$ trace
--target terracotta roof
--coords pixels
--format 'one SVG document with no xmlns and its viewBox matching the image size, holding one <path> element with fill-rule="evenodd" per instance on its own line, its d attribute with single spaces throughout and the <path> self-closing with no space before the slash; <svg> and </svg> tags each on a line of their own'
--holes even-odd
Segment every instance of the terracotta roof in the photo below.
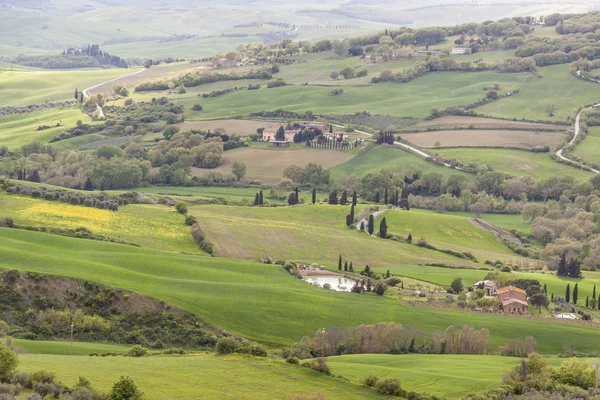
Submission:
<svg viewBox="0 0 600 400">
<path fill-rule="evenodd" d="M 526 301 L 518 300 L 520 299 L 516 299 L 510 298 L 512 299 L 508 299 L 502 302 L 503 307 L 504 306 L 512 303 L 516 303 L 521 304 L 527 306 L 528 306 L 528 303 Z"/>
<path fill-rule="evenodd" d="M 498 289 L 498 294 L 504 293 L 512 290 L 513 291 L 521 293 L 526 295 L 527 294 L 525 290 L 518 288 L 514 286 L 508 286 L 506 287 L 505 287 Z"/>
</svg>

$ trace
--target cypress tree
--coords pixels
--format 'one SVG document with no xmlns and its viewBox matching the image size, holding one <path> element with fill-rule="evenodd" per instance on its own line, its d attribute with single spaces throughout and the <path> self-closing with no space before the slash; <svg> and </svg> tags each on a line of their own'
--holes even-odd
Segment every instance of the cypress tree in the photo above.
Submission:
<svg viewBox="0 0 600 400">
<path fill-rule="evenodd" d="M 387 205 L 388 203 L 388 189 L 386 186 L 384 194 L 384 204 Z"/>
<path fill-rule="evenodd" d="M 566 290 L 565 297 L 566 302 L 569 303 L 570 301 L 570 284 L 567 284 Z"/>
<path fill-rule="evenodd" d="M 586 308 L 590 307 L 589 306 L 589 296 L 587 296 L 586 299 Z"/>
<path fill-rule="evenodd" d="M 347 205 L 348 203 L 347 192 L 348 191 L 344 190 L 341 196 L 340 201 L 339 200 L 340 205 Z"/>
<path fill-rule="evenodd" d="M 40 183 L 41 181 L 38 170 L 34 170 L 31 174 L 29 178 L 29 181 L 33 182 Z"/>
<path fill-rule="evenodd" d="M 343 256 L 339 255 L 338 264 L 338 270 L 341 271 L 342 269 L 342 257 Z"/>
<path fill-rule="evenodd" d="M 574 258 L 571 258 L 569 262 L 567 268 L 568 272 L 567 273 L 568 276 L 572 278 L 580 278 L 582 277 L 581 270 L 581 262 Z"/>
<path fill-rule="evenodd" d="M 259 193 L 259 205 L 263 205 L 264 204 L 263 199 L 263 192 L 262 189 Z"/>
<path fill-rule="evenodd" d="M 297 186 L 295 189 L 295 204 L 299 204 L 299 191 Z"/>
<path fill-rule="evenodd" d="M 357 202 L 357 194 L 356 190 L 353 191 L 352 200 L 352 205 L 355 206 L 356 206 Z"/>
<path fill-rule="evenodd" d="M 83 92 L 81 92 L 80 95 L 80 101 L 83 105 L 84 97 Z"/>
<path fill-rule="evenodd" d="M 352 260 L 349 265 L 349 272 L 354 272 L 353 264 Z"/>
<path fill-rule="evenodd" d="M 374 218 L 372 214 L 369 217 L 368 223 L 368 227 L 367 227 L 369 235 L 372 235 L 374 231 Z"/>
<path fill-rule="evenodd" d="M 347 272 L 348 272 L 348 263 L 346 260 L 344 263 L 344 271 Z"/>
<path fill-rule="evenodd" d="M 332 124 L 329 124 L 329 133 L 333 133 L 333 129 Z"/>
<path fill-rule="evenodd" d="M 365 224 L 363 219 L 360 224 L 360 230 L 363 231 L 365 230 Z"/>
<path fill-rule="evenodd" d="M 404 289 L 404 285 L 402 280 L 401 283 L 401 289 Z"/>
<path fill-rule="evenodd" d="M 592 298 L 594 298 L 595 300 L 596 296 L 596 286 L 594 283 L 593 292 Z"/>
<path fill-rule="evenodd" d="M 350 216 L 351 216 L 351 220 L 353 223 L 355 216 L 355 208 L 353 204 L 351 207 Z"/>
<path fill-rule="evenodd" d="M 399 203 L 399 193 L 398 189 L 396 189 L 395 198 L 395 202 L 394 206 L 397 207 L 398 207 Z"/>
<path fill-rule="evenodd" d="M 313 188 L 312 193 L 312 204 L 315 204 L 316 202 L 316 190 L 317 189 Z"/>
<path fill-rule="evenodd" d="M 93 183 L 90 178 L 87 178 L 87 179 L 84 184 L 84 190 L 88 191 L 92 191 L 94 190 L 94 186 Z"/>
<path fill-rule="evenodd" d="M 380 201 L 380 192 L 378 191 L 376 191 L 374 198 L 374 202 L 377 203 L 381 202 Z"/>
<path fill-rule="evenodd" d="M 567 276 L 568 274 L 567 264 L 566 259 L 566 255 L 563 253 L 561 256 L 558 266 L 557 272 L 557 276 Z"/>
<path fill-rule="evenodd" d="M 390 278 L 391 274 L 390 276 L 390 272 L 388 268 L 386 275 L 386 278 Z"/>
<path fill-rule="evenodd" d="M 255 199 L 253 205 L 255 206 L 259 205 L 259 196 L 258 191 L 255 195 Z"/>
<path fill-rule="evenodd" d="M 332 191 L 329 196 L 328 204 L 332 205 L 336 205 L 339 204 L 338 200 L 337 193 L 336 191 Z"/>
<path fill-rule="evenodd" d="M 388 237 L 387 234 L 387 224 L 385 216 L 381 221 L 379 231 L 379 236 L 384 239 Z"/>
<path fill-rule="evenodd" d="M 573 304 L 575 304 L 576 306 L 578 299 L 578 283 L 576 283 L 573 290 Z"/>
<path fill-rule="evenodd" d="M 544 283 L 543 290 L 546 294 L 547 292 L 547 285 L 545 284 Z"/>
<path fill-rule="evenodd" d="M 554 299 L 554 295 L 552 292 L 551 297 L 551 301 L 555 300 Z"/>
<path fill-rule="evenodd" d="M 74 97 L 77 102 L 79 99 L 79 93 L 77 88 L 76 88 L 74 93 Z"/>
<path fill-rule="evenodd" d="M 409 231 L 409 234 L 407 238 L 407 241 L 410 245 L 412 242 L 412 235 Z"/>
</svg>

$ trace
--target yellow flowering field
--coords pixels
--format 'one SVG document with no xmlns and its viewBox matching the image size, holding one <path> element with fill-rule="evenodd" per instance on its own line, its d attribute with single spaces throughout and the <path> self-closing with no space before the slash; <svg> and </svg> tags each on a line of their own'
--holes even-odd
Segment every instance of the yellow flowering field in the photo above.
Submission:
<svg viewBox="0 0 600 400">
<path fill-rule="evenodd" d="M 143 205 L 139 204 L 123 206 L 116 212 L 89 207 L 67 204 L 56 201 L 49 201 L 22 196 L 0 193 L 0 216 L 11 216 L 17 225 L 40 227 L 73 229 L 84 227 L 96 234 L 146 247 L 170 251 L 192 253 L 201 253 L 191 236 L 191 228 L 184 224 L 184 217 L 171 208 L 160 205 Z"/>
</svg>

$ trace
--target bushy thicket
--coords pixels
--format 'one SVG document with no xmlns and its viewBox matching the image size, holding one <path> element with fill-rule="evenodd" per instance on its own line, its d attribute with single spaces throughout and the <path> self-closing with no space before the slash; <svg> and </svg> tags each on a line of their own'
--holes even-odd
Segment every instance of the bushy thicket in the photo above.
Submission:
<svg viewBox="0 0 600 400">
<path fill-rule="evenodd" d="M 30 56 L 20 55 L 12 59 L 12 63 L 33 67 L 47 69 L 73 69 L 114 66 L 120 68 L 128 68 L 128 63 L 123 59 L 117 56 L 114 56 L 102 51 L 98 45 L 89 45 L 81 49 L 77 49 L 71 48 L 62 52 L 61 54 L 49 56 Z"/>
<path fill-rule="evenodd" d="M 267 80 L 272 78 L 271 72 L 267 69 L 261 70 L 252 70 L 245 73 L 236 74 L 214 73 L 203 71 L 195 73 L 188 73 L 169 80 L 159 80 L 142 82 L 134 88 L 136 92 L 161 90 L 165 90 L 176 87 L 182 86 L 187 88 L 220 81 L 230 81 L 252 79 Z"/>
<path fill-rule="evenodd" d="M 96 341 L 138 345 L 159 348 L 175 346 L 185 348 L 212 348 L 221 334 L 220 330 L 212 327 L 181 310 L 172 308 L 156 300 L 125 292 L 104 287 L 96 284 L 15 271 L 9 271 L 2 274 L 2 283 L 0 287 L 0 306 L 3 322 L 0 322 L 0 329 L 4 335 L 31 340 L 64 340 L 70 338 L 71 322 L 75 326 L 74 339 L 80 341 Z M 51 293 L 45 288 L 50 286 L 61 289 Z"/>
</svg>

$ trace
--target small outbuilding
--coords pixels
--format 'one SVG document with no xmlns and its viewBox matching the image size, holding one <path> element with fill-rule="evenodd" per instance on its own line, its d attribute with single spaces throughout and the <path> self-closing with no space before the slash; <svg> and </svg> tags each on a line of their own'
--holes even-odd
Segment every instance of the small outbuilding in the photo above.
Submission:
<svg viewBox="0 0 600 400">
<path fill-rule="evenodd" d="M 510 299 L 506 300 L 501 303 L 502 307 L 502 311 L 505 313 L 514 314 L 528 314 L 528 305 L 527 301 L 523 301 L 518 299 Z"/>
<path fill-rule="evenodd" d="M 284 148 L 289 148 L 290 146 L 290 142 L 288 141 L 272 141 L 271 143 L 273 147 Z"/>
</svg>

